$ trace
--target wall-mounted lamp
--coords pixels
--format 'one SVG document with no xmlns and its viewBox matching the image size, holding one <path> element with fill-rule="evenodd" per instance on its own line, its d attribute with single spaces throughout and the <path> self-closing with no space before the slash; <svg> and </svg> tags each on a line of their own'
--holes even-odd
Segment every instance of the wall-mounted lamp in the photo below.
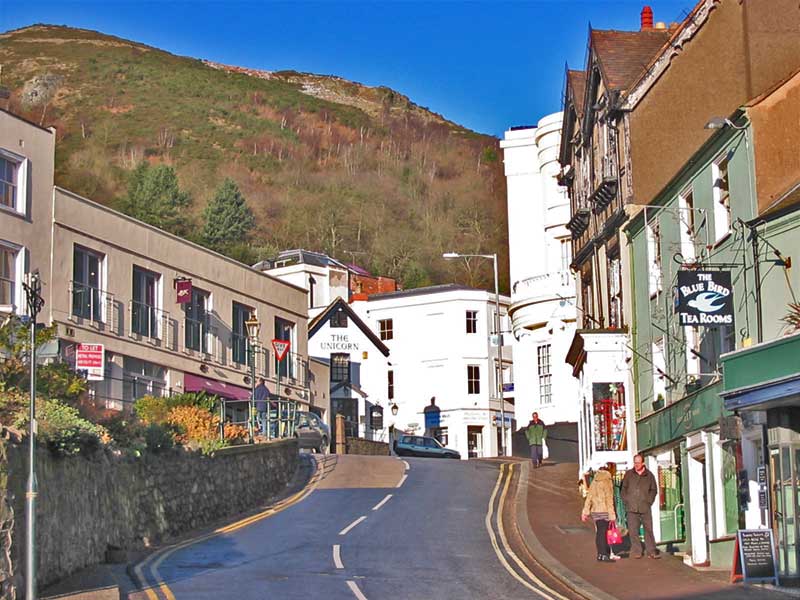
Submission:
<svg viewBox="0 0 800 600">
<path fill-rule="evenodd" d="M 721 129 L 727 126 L 732 128 L 736 130 L 742 130 L 746 129 L 746 126 L 739 126 L 733 123 L 730 119 L 717 116 L 710 118 L 710 120 L 705 124 L 704 128 L 707 129 L 716 130 Z"/>
<path fill-rule="evenodd" d="M 390 409 L 393 416 L 396 416 L 398 413 L 399 408 L 397 404 L 395 403 L 393 403 Z"/>
</svg>

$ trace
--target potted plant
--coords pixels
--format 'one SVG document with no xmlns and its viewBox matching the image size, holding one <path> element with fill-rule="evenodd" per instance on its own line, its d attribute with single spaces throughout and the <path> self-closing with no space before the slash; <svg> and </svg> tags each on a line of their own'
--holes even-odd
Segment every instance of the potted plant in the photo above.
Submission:
<svg viewBox="0 0 800 600">
<path fill-rule="evenodd" d="M 788 306 L 789 311 L 781 320 L 788 325 L 788 333 L 793 333 L 800 330 L 800 303 L 790 303 Z"/>
</svg>

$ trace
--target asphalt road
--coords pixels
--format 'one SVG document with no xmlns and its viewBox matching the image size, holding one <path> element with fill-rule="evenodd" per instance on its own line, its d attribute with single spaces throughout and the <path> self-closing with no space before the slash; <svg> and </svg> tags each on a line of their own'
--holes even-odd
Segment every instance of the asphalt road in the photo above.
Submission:
<svg viewBox="0 0 800 600">
<path fill-rule="evenodd" d="M 434 600 L 558 598 L 531 589 L 531 582 L 512 574 L 505 564 L 514 563 L 503 551 L 495 514 L 502 491 L 500 463 L 408 458 L 344 456 L 327 458 L 313 491 L 298 502 L 262 520 L 164 553 L 149 564 L 150 580 L 164 583 L 154 586 L 158 596 L 170 600 L 221 600 L 304 599 L 348 600 L 415 599 Z"/>
</svg>

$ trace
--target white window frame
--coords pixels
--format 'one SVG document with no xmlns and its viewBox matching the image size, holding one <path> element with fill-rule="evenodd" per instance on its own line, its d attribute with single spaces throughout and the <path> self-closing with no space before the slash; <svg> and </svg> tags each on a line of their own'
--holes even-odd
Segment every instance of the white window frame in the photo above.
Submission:
<svg viewBox="0 0 800 600">
<path fill-rule="evenodd" d="M 695 262 L 696 258 L 696 246 L 694 238 L 696 234 L 695 227 L 693 190 L 691 185 L 686 188 L 678 195 L 679 215 L 679 224 L 681 252 L 684 262 L 689 263 Z"/>
<path fill-rule="evenodd" d="M 0 240 L 0 246 L 4 250 L 11 252 L 14 256 L 13 261 L 13 280 L 11 304 L 0 304 L 0 313 L 6 313 L 27 314 L 26 304 L 23 300 L 24 296 L 22 282 L 23 284 L 25 273 L 25 261 L 26 251 L 25 247 L 19 245 L 5 240 Z"/>
<path fill-rule="evenodd" d="M 552 404 L 552 345 L 548 343 L 546 344 L 541 344 L 537 346 L 537 365 L 539 396 L 540 404 Z"/>
<path fill-rule="evenodd" d="M 88 255 L 94 255 L 98 260 L 98 267 L 99 271 L 98 275 L 99 297 L 100 308 L 99 313 L 100 323 L 108 323 L 110 315 L 108 309 L 109 295 L 107 291 L 107 255 L 82 244 L 75 243 L 73 246 L 73 262 L 75 252 L 80 251 Z M 70 315 L 74 317 L 72 302 L 72 298 L 70 298 Z M 70 277 L 74 284 L 74 270 Z M 93 320 L 90 315 L 89 321 Z"/>
<path fill-rule="evenodd" d="M 646 234 L 648 261 L 649 291 L 651 298 L 662 292 L 663 286 L 663 277 L 660 250 L 660 229 L 658 221 L 654 220 L 646 224 Z"/>
<path fill-rule="evenodd" d="M 3 210 L 25 216 L 27 215 L 28 181 L 29 159 L 23 156 L 19 155 L 4 148 L 0 148 L 0 157 L 4 158 L 17 164 L 16 177 L 16 189 L 15 206 L 10 207 L 0 203 L 0 210 Z"/>
<path fill-rule="evenodd" d="M 712 163 L 712 187 L 715 243 L 719 242 L 729 234 L 731 230 L 732 216 L 730 201 L 731 196 L 730 185 L 730 159 L 727 150 L 724 154 Z M 723 202 L 723 195 L 721 187 L 718 183 L 722 178 L 723 170 L 720 166 L 724 164 L 724 172 L 728 187 L 726 196 L 727 200 L 727 207 Z"/>
<path fill-rule="evenodd" d="M 652 358 L 653 388 L 653 400 L 655 403 L 660 393 L 664 399 L 665 403 L 667 394 L 666 387 L 666 373 L 665 350 L 665 342 L 663 337 L 655 340 L 652 344 Z"/>
</svg>

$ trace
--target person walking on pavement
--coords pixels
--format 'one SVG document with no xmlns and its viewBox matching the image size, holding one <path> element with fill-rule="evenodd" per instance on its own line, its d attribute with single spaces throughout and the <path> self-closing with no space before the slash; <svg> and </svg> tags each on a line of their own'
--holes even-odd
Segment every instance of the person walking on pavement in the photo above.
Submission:
<svg viewBox="0 0 800 600">
<path fill-rule="evenodd" d="M 542 465 L 543 457 L 543 443 L 547 436 L 547 429 L 543 422 L 539 420 L 538 413 L 534 412 L 532 418 L 525 431 L 526 438 L 530 447 L 530 455 L 535 469 Z"/>
<path fill-rule="evenodd" d="M 607 470 L 607 466 L 603 464 L 597 468 L 585 501 L 581 517 L 582 521 L 586 522 L 590 517 L 593 521 L 596 529 L 596 536 L 595 541 L 597 553 L 597 562 L 612 562 L 616 559 L 611 558 L 611 550 L 607 538 L 607 532 L 610 525 L 615 523 L 616 519 L 613 484 L 611 473 Z"/>
<path fill-rule="evenodd" d="M 262 435 L 267 436 L 267 401 L 269 397 L 269 393 L 264 378 L 259 378 L 258 385 L 255 386 L 254 391 L 254 396 L 255 408 L 259 416 L 262 432 L 261 430 Z"/>
<path fill-rule="evenodd" d="M 642 545 L 639 535 L 640 525 L 644 528 L 645 549 L 649 558 L 660 559 L 660 554 L 657 550 L 653 532 L 651 507 L 657 495 L 657 483 L 654 475 L 645 466 L 642 454 L 635 454 L 634 459 L 634 467 L 626 472 L 622 483 L 621 496 L 626 509 L 628 526 L 631 542 L 631 557 L 638 559 L 643 557 Z"/>
</svg>

